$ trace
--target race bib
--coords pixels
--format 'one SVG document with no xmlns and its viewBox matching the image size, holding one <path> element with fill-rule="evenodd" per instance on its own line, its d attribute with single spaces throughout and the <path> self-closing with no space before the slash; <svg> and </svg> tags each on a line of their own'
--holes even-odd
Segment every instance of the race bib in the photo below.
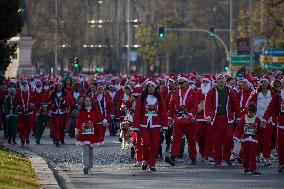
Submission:
<svg viewBox="0 0 284 189">
<path fill-rule="evenodd" d="M 244 129 L 244 133 L 248 135 L 255 135 L 257 131 L 256 124 L 254 123 L 246 123 Z"/>
<path fill-rule="evenodd" d="M 155 110 L 150 110 L 146 109 L 145 112 L 145 116 L 157 116 L 158 112 Z"/>
<path fill-rule="evenodd" d="M 187 109 L 184 107 L 179 107 L 178 109 L 177 107 L 176 114 L 179 115 L 187 115 L 189 113 Z"/>
<path fill-rule="evenodd" d="M 82 134 L 94 134 L 94 127 L 92 122 L 90 121 L 87 123 L 83 123 L 82 126 Z"/>
</svg>

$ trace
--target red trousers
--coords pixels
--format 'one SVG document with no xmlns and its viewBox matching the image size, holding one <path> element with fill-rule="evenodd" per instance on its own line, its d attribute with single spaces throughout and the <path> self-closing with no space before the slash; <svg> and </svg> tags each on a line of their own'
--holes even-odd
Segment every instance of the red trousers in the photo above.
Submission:
<svg viewBox="0 0 284 189">
<path fill-rule="evenodd" d="M 64 134 L 65 136 L 64 130 L 67 122 L 66 119 L 67 121 L 67 116 L 65 115 L 52 115 L 52 119 L 51 130 L 52 130 L 51 132 L 54 140 L 58 140 L 63 141 L 64 139 Z"/>
<path fill-rule="evenodd" d="M 29 138 L 31 130 L 32 130 L 34 126 L 33 127 L 34 123 L 34 120 L 32 115 L 29 115 L 25 116 L 19 116 L 19 135 L 21 142 L 25 142 L 25 140 Z"/>
<path fill-rule="evenodd" d="M 277 143 L 278 155 L 279 165 L 280 165 L 284 166 L 284 129 L 280 128 L 277 128 Z"/>
<path fill-rule="evenodd" d="M 182 125 L 174 124 L 173 128 L 173 132 L 171 148 L 171 155 L 172 157 L 176 157 L 179 155 L 180 151 L 181 140 L 184 133 L 185 137 L 186 136 L 188 144 L 188 150 L 189 158 L 192 160 L 196 160 L 196 153 L 197 155 L 196 148 L 196 127 L 195 123 L 192 123 L 188 125 Z"/>
<path fill-rule="evenodd" d="M 222 160 L 230 160 L 231 151 L 233 144 L 233 125 L 228 123 L 227 116 L 225 115 L 216 115 L 212 128 L 212 138 L 213 152 L 213 156 L 215 163 L 219 163 L 218 164 L 222 162 Z"/>
<path fill-rule="evenodd" d="M 268 123 L 265 128 L 261 128 L 259 146 L 259 151 L 263 153 L 263 157 L 266 158 L 270 158 L 270 156 L 272 148 L 272 141 L 273 131 L 273 127 L 271 123 Z"/>
<path fill-rule="evenodd" d="M 211 126 L 209 123 L 205 122 L 196 122 L 197 133 L 197 137 L 196 137 L 199 148 L 199 152 L 202 157 L 206 159 L 206 158 L 211 157 L 212 157 L 212 151 L 211 134 Z"/>
<path fill-rule="evenodd" d="M 155 166 L 156 162 L 156 156 L 159 145 L 160 137 L 160 132 L 161 128 L 141 128 L 142 149 L 143 153 L 143 159 L 147 162 L 149 166 Z"/>
<path fill-rule="evenodd" d="M 106 127 L 101 124 L 98 124 L 98 126 L 95 126 L 95 129 L 97 133 L 97 138 L 96 142 L 103 142 L 104 140 L 106 129 Z"/>
<path fill-rule="evenodd" d="M 247 141 L 242 143 L 243 151 L 243 163 L 244 169 L 250 170 L 251 171 L 255 171 L 256 169 L 256 157 L 258 145 L 257 143 L 249 141 Z"/>
<path fill-rule="evenodd" d="M 139 130 L 137 133 L 136 146 L 135 145 L 136 160 L 138 161 L 143 161 L 143 158 L 142 145 L 141 133 Z"/>
</svg>

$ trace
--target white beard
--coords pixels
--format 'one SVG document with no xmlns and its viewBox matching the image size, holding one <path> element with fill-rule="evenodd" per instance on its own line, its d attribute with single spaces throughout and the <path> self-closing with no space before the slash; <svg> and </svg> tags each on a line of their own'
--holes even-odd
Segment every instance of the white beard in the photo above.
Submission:
<svg viewBox="0 0 284 189">
<path fill-rule="evenodd" d="M 22 86 L 21 87 L 21 91 L 26 92 L 29 90 L 29 86 L 24 86 L 26 87 Z"/>
<path fill-rule="evenodd" d="M 112 99 L 113 99 L 116 94 L 116 91 L 111 92 L 110 90 L 109 93 L 109 94 Z"/>
<path fill-rule="evenodd" d="M 103 95 L 102 94 L 98 94 L 97 97 L 98 101 L 100 102 L 102 99 Z"/>
<path fill-rule="evenodd" d="M 121 88 L 120 84 L 119 84 L 115 85 L 116 92 L 117 91 Z"/>
<path fill-rule="evenodd" d="M 73 97 L 77 100 L 80 94 L 80 92 L 73 92 Z"/>
<path fill-rule="evenodd" d="M 35 89 L 36 87 L 36 82 L 32 81 L 34 82 L 30 82 L 30 85 L 32 89 Z"/>
<path fill-rule="evenodd" d="M 210 84 L 204 85 L 202 82 L 201 87 L 202 94 L 207 95 L 208 91 L 210 90 L 211 86 Z"/>
<path fill-rule="evenodd" d="M 37 93 L 41 93 L 42 91 L 42 87 L 36 87 L 35 90 Z"/>
</svg>

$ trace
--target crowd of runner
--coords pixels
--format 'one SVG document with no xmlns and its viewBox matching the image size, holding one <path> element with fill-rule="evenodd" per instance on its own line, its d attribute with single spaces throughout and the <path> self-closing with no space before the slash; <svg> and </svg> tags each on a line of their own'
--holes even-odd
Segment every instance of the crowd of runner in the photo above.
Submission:
<svg viewBox="0 0 284 189">
<path fill-rule="evenodd" d="M 177 160 L 182 159 L 186 138 L 189 158 L 192 165 L 197 164 L 197 152 L 201 157 L 201 162 L 211 162 L 218 167 L 224 161 L 228 166 L 232 166 L 232 159 L 231 155 L 234 147 L 234 142 L 241 142 L 241 147 L 236 159 L 244 165 L 244 174 L 259 176 L 261 172 L 256 171 L 256 161 L 262 161 L 266 167 L 271 165 L 270 158 L 274 155 L 270 152 L 275 149 L 279 164 L 279 172 L 284 172 L 284 100 L 283 75 L 281 71 L 276 70 L 258 77 L 253 73 L 238 73 L 234 78 L 222 73 L 216 74 L 201 74 L 193 72 L 186 74 L 165 74 L 146 77 L 139 75 L 122 76 L 118 77 L 107 74 L 100 74 L 93 77 L 81 74 L 77 76 L 70 74 L 60 77 L 55 77 L 34 75 L 18 78 L 1 78 L 0 85 L 0 101 L 1 113 L 0 124 L 4 130 L 4 137 L 10 145 L 16 145 L 18 135 L 20 146 L 30 145 L 30 137 L 35 137 L 36 144 L 40 146 L 40 141 L 44 131 L 48 127 L 50 131 L 50 138 L 57 147 L 63 144 L 66 133 L 76 140 L 77 145 L 82 145 L 84 170 L 85 175 L 93 166 L 93 146 L 103 146 L 106 132 L 114 136 L 118 135 L 122 148 L 131 150 L 131 157 L 137 159 L 135 166 L 145 170 L 155 171 L 156 157 L 166 154 L 163 160 L 174 167 Z M 165 140 L 166 148 L 162 150 L 162 145 Z"/>
</svg>

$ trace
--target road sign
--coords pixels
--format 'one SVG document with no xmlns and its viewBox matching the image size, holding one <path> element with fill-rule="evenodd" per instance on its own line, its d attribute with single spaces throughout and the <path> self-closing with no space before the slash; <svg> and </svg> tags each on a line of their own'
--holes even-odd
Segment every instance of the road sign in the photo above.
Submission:
<svg viewBox="0 0 284 189">
<path fill-rule="evenodd" d="M 261 63 L 271 63 L 284 64 L 284 56 L 269 56 L 261 55 L 260 58 Z"/>
<path fill-rule="evenodd" d="M 240 38 L 238 39 L 237 40 L 237 50 L 238 54 L 249 54 L 250 52 L 250 38 Z"/>
<path fill-rule="evenodd" d="M 273 63 L 269 64 L 264 64 L 264 68 L 269 69 L 284 69 L 284 64 L 276 64 L 278 63 L 274 64 L 276 63 Z"/>
<path fill-rule="evenodd" d="M 242 65 L 249 65 L 250 63 L 250 54 L 242 54 L 240 55 L 236 53 L 232 53 L 231 56 L 231 64 Z M 255 63 L 255 58 L 253 55 L 253 63 Z"/>
<path fill-rule="evenodd" d="M 264 48 L 263 55 L 278 56 L 284 56 L 284 49 L 269 48 L 265 49 Z"/>
</svg>

